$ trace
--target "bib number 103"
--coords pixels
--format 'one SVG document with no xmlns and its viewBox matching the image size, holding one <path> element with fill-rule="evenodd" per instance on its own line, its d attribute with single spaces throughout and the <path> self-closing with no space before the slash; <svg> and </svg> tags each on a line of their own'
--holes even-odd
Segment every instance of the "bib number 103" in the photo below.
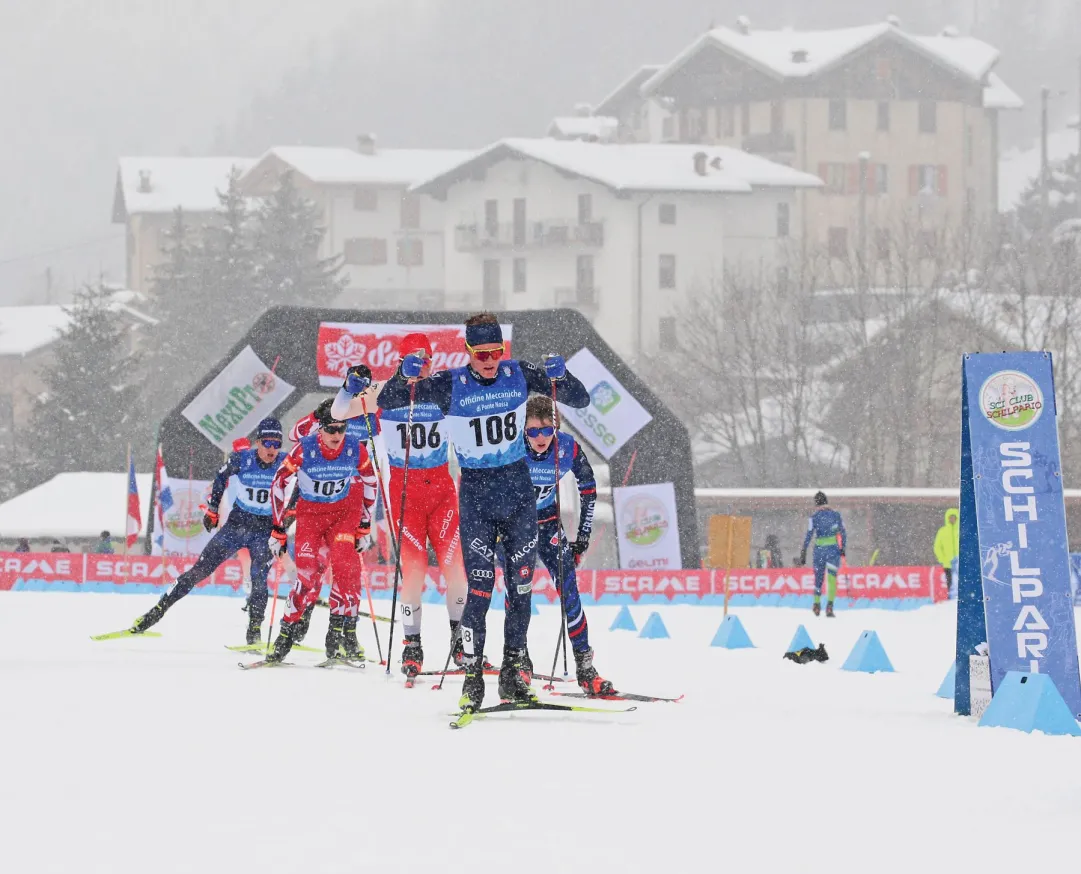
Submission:
<svg viewBox="0 0 1081 874">
<path fill-rule="evenodd" d="M 469 425 L 473 428 L 477 446 L 481 447 L 487 444 L 496 445 L 515 440 L 518 435 L 518 428 L 515 410 L 503 416 L 492 416 L 485 418 L 474 418 L 469 420 Z"/>
<path fill-rule="evenodd" d="M 335 481 L 314 481 L 312 482 L 314 492 L 324 497 L 331 497 L 344 491 L 349 480 L 344 479 Z"/>
</svg>

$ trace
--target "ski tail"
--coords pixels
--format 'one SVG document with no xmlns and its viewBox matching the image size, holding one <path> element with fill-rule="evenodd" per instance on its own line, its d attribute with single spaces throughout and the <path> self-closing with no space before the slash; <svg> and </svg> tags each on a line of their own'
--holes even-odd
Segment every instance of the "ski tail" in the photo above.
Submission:
<svg viewBox="0 0 1081 874">
<path fill-rule="evenodd" d="M 470 724 L 477 718 L 481 718 L 493 714 L 529 711 L 551 711 L 567 713 L 589 713 L 618 714 L 636 711 L 636 706 L 624 708 L 601 708 L 577 705 L 570 705 L 541 701 L 522 701 L 520 702 L 505 702 L 487 707 L 483 707 L 473 711 L 465 711 L 457 715 L 456 719 L 449 724 L 451 728 L 458 729 Z"/>
<path fill-rule="evenodd" d="M 98 635 L 92 635 L 91 639 L 95 641 L 103 641 L 129 637 L 160 638 L 162 633 L 149 631 L 143 632 L 136 632 L 130 628 Z"/>
</svg>

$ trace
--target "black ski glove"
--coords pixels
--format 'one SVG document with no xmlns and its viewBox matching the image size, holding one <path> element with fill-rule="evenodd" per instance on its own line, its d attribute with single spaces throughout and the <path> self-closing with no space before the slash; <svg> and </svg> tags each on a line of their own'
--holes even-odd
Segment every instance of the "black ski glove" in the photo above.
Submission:
<svg viewBox="0 0 1081 874">
<path fill-rule="evenodd" d="M 569 545 L 569 549 L 574 557 L 576 567 L 580 564 L 582 557 L 589 548 L 589 541 L 588 537 L 579 536 L 576 540 Z"/>
<path fill-rule="evenodd" d="M 806 565 L 806 550 L 802 550 L 799 559 L 798 564 L 802 567 Z"/>
</svg>

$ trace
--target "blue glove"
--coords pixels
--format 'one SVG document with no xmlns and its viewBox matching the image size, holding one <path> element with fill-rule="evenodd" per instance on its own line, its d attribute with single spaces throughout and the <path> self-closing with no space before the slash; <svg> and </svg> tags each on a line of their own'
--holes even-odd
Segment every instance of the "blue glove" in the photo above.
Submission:
<svg viewBox="0 0 1081 874">
<path fill-rule="evenodd" d="M 566 364 L 563 356 L 552 354 L 546 357 L 544 365 L 547 376 L 551 379 L 561 379 L 566 373 Z"/>
<path fill-rule="evenodd" d="M 362 393 L 367 390 L 371 383 L 371 370 L 365 365 L 359 365 L 351 367 L 346 376 L 344 386 L 346 392 L 355 396 Z"/>
<path fill-rule="evenodd" d="M 424 367 L 427 362 L 426 357 L 412 353 L 407 355 L 402 359 L 401 368 L 402 375 L 408 379 L 419 378 Z"/>
</svg>

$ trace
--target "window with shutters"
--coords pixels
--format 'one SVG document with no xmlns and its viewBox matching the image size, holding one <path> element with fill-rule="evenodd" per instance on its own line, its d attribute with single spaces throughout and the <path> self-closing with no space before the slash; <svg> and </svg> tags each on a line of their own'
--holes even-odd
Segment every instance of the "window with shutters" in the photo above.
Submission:
<svg viewBox="0 0 1081 874">
<path fill-rule="evenodd" d="M 524 293 L 527 289 L 527 262 L 525 258 L 515 258 L 513 261 L 513 293 Z"/>
<path fill-rule="evenodd" d="M 919 133 L 937 133 L 937 105 L 935 101 L 931 100 L 921 100 L 919 103 L 918 115 L 919 113 Z"/>
<path fill-rule="evenodd" d="M 837 162 L 825 162 L 819 165 L 819 174 L 825 183 L 823 192 L 829 194 L 845 194 L 848 172 L 848 165 Z"/>
<path fill-rule="evenodd" d="M 353 189 L 353 207 L 355 211 L 376 211 L 378 208 L 378 189 L 365 186 L 358 186 Z"/>
<path fill-rule="evenodd" d="M 750 103 L 745 102 L 741 104 L 741 132 L 744 137 L 751 133 L 751 120 Z"/>
<path fill-rule="evenodd" d="M 404 193 L 401 198 L 400 223 L 400 228 L 414 230 L 420 228 L 421 222 L 421 202 L 419 196 L 408 193 Z"/>
<path fill-rule="evenodd" d="M 676 256 L 673 254 L 661 254 L 659 257 L 659 277 L 658 281 L 660 289 L 674 289 L 676 286 Z"/>
<path fill-rule="evenodd" d="M 845 258 L 848 254 L 848 233 L 847 228 L 841 227 L 832 227 L 828 229 L 828 252 L 830 257 L 835 258 Z"/>
<path fill-rule="evenodd" d="M 776 235 L 780 238 L 785 238 L 789 236 L 790 232 L 790 204 L 782 202 L 777 204 L 776 227 Z"/>
<path fill-rule="evenodd" d="M 387 263 L 387 240 L 379 238 L 350 238 L 343 241 L 343 249 L 344 263 L 349 264 L 367 266 L 383 265 Z"/>
<path fill-rule="evenodd" d="M 874 250 L 876 259 L 880 261 L 889 261 L 891 256 L 891 237 L 888 229 L 880 228 L 876 228 L 874 232 Z"/>
<path fill-rule="evenodd" d="M 489 199 L 485 201 L 485 228 L 486 236 L 490 238 L 494 238 L 498 236 L 499 222 L 499 216 L 498 201 L 493 199 Z"/>
<path fill-rule="evenodd" d="M 876 163 L 873 167 L 871 182 L 871 193 L 880 195 L 889 193 L 889 170 L 888 165 Z"/>
<path fill-rule="evenodd" d="M 892 77 L 892 70 L 890 58 L 876 58 L 875 69 L 875 73 L 876 79 L 880 82 L 889 82 Z"/>
<path fill-rule="evenodd" d="M 667 203 L 661 203 L 658 209 L 658 220 L 660 224 L 669 225 L 675 225 L 677 222 L 677 213 L 675 204 Z"/>
<path fill-rule="evenodd" d="M 423 239 L 405 237 L 407 238 L 402 238 L 397 241 L 397 261 L 400 266 L 409 267 L 413 267 L 422 266 L 424 262 L 424 254 Z"/>
<path fill-rule="evenodd" d="M 783 132 L 784 128 L 784 101 L 776 100 L 770 102 L 770 132 L 774 134 L 779 134 Z"/>
<path fill-rule="evenodd" d="M 877 130 L 881 132 L 888 132 L 890 129 L 890 103 L 887 101 L 879 101 L 877 104 Z"/>
<path fill-rule="evenodd" d="M 843 131 L 847 129 L 847 102 L 843 99 L 829 99 L 829 129 L 835 131 Z"/>
<path fill-rule="evenodd" d="M 592 200 L 592 195 L 588 193 L 578 194 L 578 221 L 579 225 L 591 223 L 593 219 Z"/>
<path fill-rule="evenodd" d="M 909 196 L 922 196 L 935 195 L 943 197 L 948 195 L 947 174 L 947 167 L 943 165 L 911 165 L 909 169 Z"/>
</svg>

